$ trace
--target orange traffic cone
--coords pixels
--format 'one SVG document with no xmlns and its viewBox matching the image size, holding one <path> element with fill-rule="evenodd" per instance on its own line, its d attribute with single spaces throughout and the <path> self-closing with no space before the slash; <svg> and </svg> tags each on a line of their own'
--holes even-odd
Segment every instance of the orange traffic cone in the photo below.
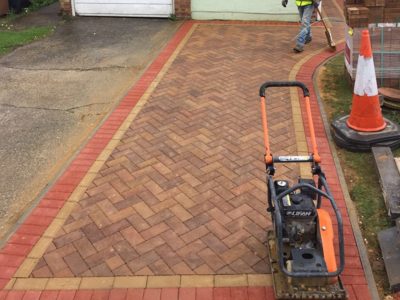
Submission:
<svg viewBox="0 0 400 300">
<path fill-rule="evenodd" d="M 356 77 L 352 102 L 352 106 L 350 116 L 347 121 L 347 126 L 357 131 L 370 132 L 380 131 L 386 127 L 386 123 L 383 118 L 379 101 L 377 84 L 369 33 L 369 30 L 363 30 L 362 34 L 359 58 L 358 60 Z"/>
</svg>

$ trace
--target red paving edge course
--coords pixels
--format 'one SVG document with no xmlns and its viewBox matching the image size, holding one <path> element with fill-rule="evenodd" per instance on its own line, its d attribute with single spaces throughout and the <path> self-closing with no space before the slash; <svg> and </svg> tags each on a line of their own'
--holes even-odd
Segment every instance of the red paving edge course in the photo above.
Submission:
<svg viewBox="0 0 400 300">
<path fill-rule="evenodd" d="M 172 39 L 139 80 L 128 93 L 118 106 L 51 189 L 45 195 L 38 205 L 10 239 L 0 253 L 0 289 L 5 286 L 51 222 L 81 180 L 122 123 L 176 48 L 192 27 L 195 22 L 189 21 L 184 23 Z M 325 51 L 313 57 L 301 67 L 296 79 L 303 82 L 310 88 L 312 109 L 318 145 L 323 162 L 323 169 L 327 176 L 331 190 L 341 210 L 344 221 L 346 264 L 343 280 L 349 295 L 349 299 L 366 300 L 371 299 L 368 289 L 346 208 L 343 195 L 321 117 L 313 86 L 312 75 L 317 66 L 335 54 Z M 64 299 L 157 299 L 161 300 L 166 299 L 214 299 L 218 300 L 229 299 L 274 299 L 272 287 L 241 287 L 235 288 L 141 289 L 90 290 L 68 291 L 14 291 L 0 290 L 0 299 Z M 226 24 L 243 24 L 243 22 L 226 22 Z M 338 50 L 343 51 L 344 44 L 339 44 Z M 304 122 L 307 136 L 308 125 Z M 304 114 L 304 105 L 302 109 Z"/>
<path fill-rule="evenodd" d="M 349 299 L 366 300 L 371 299 L 367 283 L 359 255 L 348 214 L 344 197 L 337 173 L 329 143 L 326 134 L 318 103 L 313 85 L 313 74 L 317 67 L 329 58 L 345 48 L 343 42 L 336 47 L 338 52 L 334 53 L 326 51 L 314 56 L 301 67 L 295 79 L 306 84 L 310 91 L 310 100 L 315 132 L 319 153 L 322 160 L 321 167 L 327 178 L 330 189 L 342 215 L 344 228 L 345 260 L 345 269 L 342 276 L 342 280 L 349 295 Z M 310 142 L 309 129 L 306 118 L 306 109 L 303 101 L 300 101 L 302 110 L 303 122 L 305 128 L 305 132 L 310 148 Z M 302 93 L 299 94 L 300 99 L 303 99 Z"/>
<path fill-rule="evenodd" d="M 20 300 L 87 300 L 126 300 L 208 300 L 212 299 L 217 300 L 274 300 L 272 287 L 237 287 L 231 288 L 178 288 L 146 289 L 125 289 L 103 290 L 55 291 L 4 291 L 0 292 L 0 300 Z"/>
<path fill-rule="evenodd" d="M 76 188 L 98 156 L 102 151 L 129 114 L 141 97 L 180 43 L 187 34 L 194 23 L 189 21 L 184 23 L 160 54 L 148 68 L 144 74 L 130 90 L 111 114 L 73 161 L 63 174 L 41 200 L 38 206 L 33 210 L 29 216 L 7 242 L 0 252 L 0 289 L 3 289 L 23 261 L 58 213 L 64 203 Z M 18 298 L 20 293 L 12 293 L 7 299 Z"/>
<path fill-rule="evenodd" d="M 275 25 L 284 26 L 293 26 L 297 27 L 300 25 L 296 22 L 291 22 L 271 21 L 250 21 L 230 20 L 196 20 L 195 22 L 199 24 L 213 24 L 234 25 L 257 25 L 264 26 L 266 25 L 271 26 Z M 322 26 L 324 25 L 317 23 L 319 24 L 313 24 L 313 26 Z"/>
</svg>

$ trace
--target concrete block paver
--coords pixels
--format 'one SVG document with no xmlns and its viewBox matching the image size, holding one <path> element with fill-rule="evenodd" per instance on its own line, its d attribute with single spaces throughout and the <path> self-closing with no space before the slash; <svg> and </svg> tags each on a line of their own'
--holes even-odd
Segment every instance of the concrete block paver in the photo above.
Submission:
<svg viewBox="0 0 400 300">
<path fill-rule="evenodd" d="M 315 26 L 313 42 L 302 55 L 291 54 L 292 39 L 298 31 L 297 24 L 250 22 L 186 22 L 164 50 L 84 148 L 0 253 L 0 267 L 4 271 L 0 283 L 5 288 L 0 295 L 6 299 L 30 298 L 51 299 L 241 299 L 274 299 L 265 244 L 265 232 L 271 224 L 265 210 L 266 190 L 262 161 L 263 149 L 261 124 L 257 97 L 259 85 L 266 80 L 303 80 L 312 90 L 313 111 L 317 128 L 323 128 L 310 76 L 320 63 L 333 54 L 324 50 L 324 33 L 322 27 Z M 273 151 L 284 154 L 307 152 L 308 132 L 302 120 L 304 109 L 296 90 L 273 89 L 267 93 L 269 125 Z M 338 179 L 324 131 L 317 129 L 317 137 L 332 189 L 344 214 L 347 265 L 344 280 L 353 296 L 368 300 L 368 291 Z M 278 168 L 277 177 L 293 181 L 307 170 L 293 166 Z"/>
<path fill-rule="evenodd" d="M 270 226 L 265 214 L 264 196 L 266 192 L 262 170 L 254 167 L 260 163 L 257 152 L 262 153 L 259 116 L 257 101 L 249 102 L 248 97 L 266 77 L 258 70 L 244 71 L 254 58 L 250 53 L 259 52 L 260 56 L 255 65 L 262 69 L 272 68 L 272 73 L 283 80 L 297 60 L 289 55 L 282 63 L 283 68 L 275 69 L 270 61 L 282 55 L 279 47 L 272 53 L 264 53 L 262 41 L 268 40 L 277 45 L 282 41 L 269 26 L 227 26 L 202 24 L 193 25 L 195 29 L 161 81 L 156 85 L 150 85 L 153 91 L 130 127 L 116 132 L 119 142 L 114 150 L 108 149 L 109 157 L 100 152 L 100 160 L 91 164 L 81 158 L 76 164 L 88 165 L 92 173 L 97 173 L 92 182 L 83 182 L 88 187 L 73 207 L 68 202 L 61 211 L 61 216 L 66 219 L 50 246 L 43 254 L 44 259 L 32 271 L 32 277 L 57 276 L 61 271 L 66 277 L 83 276 L 141 275 L 174 275 L 183 271 L 179 266 L 182 262 L 191 274 L 203 274 L 208 271 L 216 274 L 269 273 L 265 250 L 253 251 L 265 242 L 264 230 Z M 287 104 L 271 100 L 273 120 L 271 124 L 276 150 L 296 151 L 290 110 L 284 108 L 291 103 L 286 91 L 277 91 L 279 100 Z M 78 244 L 81 239 L 91 242 L 93 252 L 83 256 Z M 296 179 L 299 170 L 286 168 L 282 175 L 292 179 Z M 178 259 L 165 259 L 164 244 L 173 250 Z M 58 260 L 50 257 L 63 257 L 67 243 L 70 247 L 61 267 Z M 236 75 L 241 87 L 224 81 Z M 288 27 L 285 38 L 289 40 L 297 28 Z M 216 235 L 215 222 L 226 235 L 222 238 Z M 135 255 L 124 255 L 127 243 Z M 177 232 L 182 227 L 188 228 L 185 232 Z"/>
</svg>

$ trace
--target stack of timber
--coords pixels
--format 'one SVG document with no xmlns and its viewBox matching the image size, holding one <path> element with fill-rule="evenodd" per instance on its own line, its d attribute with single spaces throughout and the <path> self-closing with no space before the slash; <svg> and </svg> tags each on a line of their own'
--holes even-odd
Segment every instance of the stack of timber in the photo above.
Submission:
<svg viewBox="0 0 400 300">
<path fill-rule="evenodd" d="M 388 147 L 373 147 L 372 150 L 374 157 L 385 202 L 388 214 L 388 215 L 395 226 L 378 232 L 378 239 L 389 281 L 390 287 L 393 292 L 396 292 L 400 290 L 400 210 L 400 173 L 397 165 L 400 165 L 400 161 L 398 158 L 394 158 L 391 149 Z"/>
</svg>

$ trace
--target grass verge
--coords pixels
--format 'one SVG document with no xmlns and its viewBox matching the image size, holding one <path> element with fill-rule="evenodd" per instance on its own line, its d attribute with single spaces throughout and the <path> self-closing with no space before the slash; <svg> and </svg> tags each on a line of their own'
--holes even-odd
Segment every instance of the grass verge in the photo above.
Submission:
<svg viewBox="0 0 400 300">
<path fill-rule="evenodd" d="M 383 229 L 392 226 L 387 216 L 387 212 L 379 182 L 372 153 L 360 153 L 350 152 L 337 147 L 337 151 L 349 190 L 352 201 L 355 203 L 358 213 L 360 226 L 363 234 L 364 240 L 368 250 L 369 259 L 373 270 L 379 293 L 382 298 L 386 295 L 390 293 L 383 261 L 377 238 L 377 233 Z M 339 116 L 349 114 L 352 100 L 352 89 L 344 74 L 343 55 L 338 55 L 327 63 L 324 68 L 319 79 L 321 88 L 321 96 L 330 122 L 335 118 Z M 400 122 L 400 114 L 397 112 L 383 110 L 384 116 L 394 121 Z M 395 155 L 400 153 L 398 150 Z"/>
<path fill-rule="evenodd" d="M 34 27 L 20 31 L 15 31 L 8 25 L 4 25 L 4 29 L 0 29 L 0 55 L 3 55 L 11 51 L 17 47 L 22 46 L 31 42 L 45 37 L 49 35 L 52 30 L 51 26 L 45 27 Z"/>
</svg>

